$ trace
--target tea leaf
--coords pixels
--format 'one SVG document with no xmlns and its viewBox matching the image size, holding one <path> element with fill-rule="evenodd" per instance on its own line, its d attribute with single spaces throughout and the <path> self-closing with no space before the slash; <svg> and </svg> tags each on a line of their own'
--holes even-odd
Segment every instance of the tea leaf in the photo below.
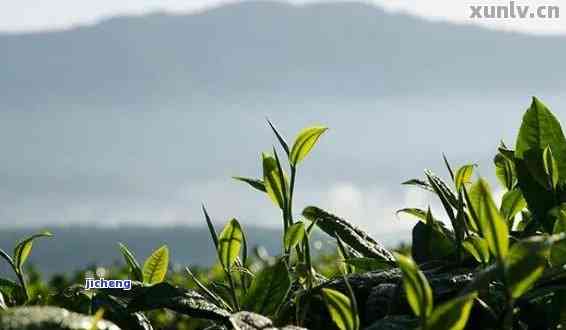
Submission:
<svg viewBox="0 0 566 330">
<path fill-rule="evenodd" d="M 175 286 L 164 282 L 147 287 L 142 287 L 136 294 L 130 302 L 127 307 L 130 312 L 149 310 L 164 308 L 170 309 L 176 312 L 194 317 L 226 322 L 230 315 L 227 311 L 209 302 L 205 298 L 195 291 Z"/>
<path fill-rule="evenodd" d="M 266 191 L 271 200 L 276 204 L 279 208 L 284 209 L 284 203 L 288 189 L 288 181 L 285 174 L 279 172 L 277 161 L 274 156 L 262 152 L 263 172 L 264 180 Z M 283 183 L 281 177 L 283 177 Z"/>
<path fill-rule="evenodd" d="M 293 166 L 297 166 L 299 162 L 305 158 L 309 153 L 316 143 L 320 136 L 328 129 L 325 127 L 314 126 L 314 127 L 305 128 L 300 132 L 296 138 L 291 150 L 289 158 L 290 162 Z"/>
<path fill-rule="evenodd" d="M 191 279 L 204 294 L 216 304 L 230 311 L 231 311 L 231 307 L 224 301 L 224 299 L 217 294 L 207 288 L 192 272 L 189 267 L 185 267 L 185 270 Z"/>
<path fill-rule="evenodd" d="M 422 316 L 427 317 L 431 314 L 433 307 L 433 299 L 432 290 L 426 278 L 412 259 L 398 253 L 394 253 L 397 263 L 403 274 L 403 286 L 407 296 L 407 300 L 409 304 L 416 316 Z"/>
<path fill-rule="evenodd" d="M 283 261 L 279 261 L 275 265 L 262 269 L 255 277 L 244 300 L 243 305 L 245 310 L 256 312 L 265 315 L 274 315 L 284 301 L 291 286 L 291 283 L 287 267 Z"/>
<path fill-rule="evenodd" d="M 487 182 L 483 179 L 479 179 L 471 188 L 469 196 L 470 196 L 471 207 L 473 210 L 472 214 L 476 217 L 476 222 L 480 228 L 481 234 L 486 240 L 491 253 L 501 260 L 505 257 L 508 251 L 509 243 L 509 231 L 506 223 L 496 207 L 491 194 L 491 190 Z"/>
<path fill-rule="evenodd" d="M 402 183 L 402 185 L 406 185 L 415 186 L 428 191 L 434 192 L 433 188 L 429 185 L 429 183 L 423 180 L 419 179 L 412 179 Z"/>
<path fill-rule="evenodd" d="M 279 133 L 272 123 L 271 123 L 268 118 L 267 121 L 272 130 L 276 136 L 282 147 L 286 153 L 289 158 L 290 152 L 289 148 L 285 140 Z"/>
<path fill-rule="evenodd" d="M 33 235 L 25 239 L 16 245 L 14 252 L 14 263 L 18 270 L 20 270 L 28 257 L 32 249 L 33 242 L 36 238 L 45 237 L 51 237 L 54 235 L 47 231 L 46 231 Z"/>
<path fill-rule="evenodd" d="M 215 249 L 218 249 L 218 237 L 212 221 L 203 203 L 202 208 L 202 210 L 205 217 L 205 220 L 215 247 Z"/>
<path fill-rule="evenodd" d="M 516 174 L 515 165 L 513 161 L 500 153 L 494 157 L 494 162 L 496 169 L 496 175 L 501 184 L 508 190 L 512 190 L 515 185 L 516 179 Z"/>
<path fill-rule="evenodd" d="M 485 239 L 474 235 L 468 237 L 463 241 L 463 245 L 464 249 L 470 253 L 477 261 L 484 264 L 488 264 L 490 260 L 490 256 L 489 249 L 488 245 Z"/>
<path fill-rule="evenodd" d="M 236 176 L 232 178 L 234 179 L 248 184 L 254 188 L 262 192 L 266 192 L 266 189 L 265 184 L 262 180 L 258 179 L 250 178 Z"/>
<path fill-rule="evenodd" d="M 524 160 L 529 160 L 529 153 L 535 151 L 542 152 L 545 148 L 550 147 L 554 153 L 558 167 L 558 172 L 566 175 L 566 141 L 560 123 L 552 113 L 541 101 L 534 97 L 531 106 L 524 115 L 523 120 L 516 143 L 515 157 Z M 543 172 L 538 168 L 533 168 L 541 162 L 534 162 L 534 158 L 532 162 L 527 162 L 532 175 L 538 178 L 538 173 Z M 542 180 L 543 185 L 546 185 L 545 180 Z"/>
<path fill-rule="evenodd" d="M 553 267 L 557 267 L 566 264 L 566 242 L 565 240 L 554 243 L 551 249 L 550 260 Z M 566 210 L 561 208 L 560 208 L 558 212 L 558 216 L 555 221 L 553 232 L 555 234 L 560 234 L 566 232 Z"/>
<path fill-rule="evenodd" d="M 518 242 L 513 245 L 505 261 L 506 274 L 508 287 L 512 294 L 513 298 L 518 298 L 531 288 L 536 281 L 543 273 L 551 245 L 547 239 L 541 236 L 526 239 Z"/>
<path fill-rule="evenodd" d="M 515 215 L 522 211 L 527 205 L 526 201 L 523 196 L 522 192 L 518 189 L 516 189 L 507 191 L 503 196 L 500 210 L 503 217 L 508 221 L 510 225 L 513 223 L 509 222 L 515 217 Z"/>
<path fill-rule="evenodd" d="M 127 246 L 121 243 L 118 243 L 120 251 L 129 267 L 132 274 L 133 279 L 137 281 L 143 281 L 143 274 L 142 269 L 140 265 L 137 261 L 134 255 L 127 247 Z"/>
<path fill-rule="evenodd" d="M 143 270 L 143 282 L 146 284 L 153 284 L 158 283 L 163 281 L 166 275 L 168 269 L 169 261 L 169 250 L 167 246 L 163 245 L 157 249 L 148 257 L 144 263 Z"/>
<path fill-rule="evenodd" d="M 415 208 L 405 208 L 396 211 L 396 214 L 403 213 L 414 216 L 415 217 L 421 221 L 426 223 L 427 212 L 421 209 Z"/>
<path fill-rule="evenodd" d="M 353 313 L 353 307 L 352 303 L 348 297 L 342 293 L 333 289 L 323 288 L 322 291 L 322 295 L 326 306 L 332 319 L 339 330 L 357 330 L 359 327 L 359 322 L 358 315 Z"/>
<path fill-rule="evenodd" d="M 391 262 L 395 261 L 393 255 L 379 243 L 362 230 L 352 225 L 344 219 L 341 219 L 321 209 L 310 205 L 303 210 L 303 216 L 312 221 L 316 221 L 317 226 L 331 237 L 335 237 L 337 233 L 345 243 L 360 253 L 365 257 L 376 258 Z"/>
<path fill-rule="evenodd" d="M 456 191 L 460 191 L 462 187 L 466 184 L 471 183 L 471 178 L 473 174 L 474 168 L 477 165 L 473 164 L 468 164 L 470 165 L 465 165 L 458 169 L 455 176 L 455 181 Z"/>
<path fill-rule="evenodd" d="M 364 271 L 368 271 L 383 270 L 389 269 L 393 266 L 388 262 L 383 261 L 385 260 L 379 259 L 360 257 L 356 257 L 354 258 L 349 258 L 344 260 L 345 263 L 353 266 L 360 270 Z"/>
<path fill-rule="evenodd" d="M 297 222 L 288 228 L 288 229 L 284 236 L 284 247 L 287 251 L 295 247 L 298 243 L 302 241 L 305 234 L 305 227 L 303 222 Z"/>
<path fill-rule="evenodd" d="M 554 191 L 557 186 L 559 178 L 559 172 L 557 163 L 552 153 L 550 146 L 547 146 L 543 152 L 543 160 L 544 170 L 548 178 L 551 187 Z"/>
<path fill-rule="evenodd" d="M 241 227 L 239 223 L 236 219 L 231 219 L 226 225 L 222 231 L 219 236 L 219 242 L 218 251 L 219 259 L 223 267 L 229 271 L 233 266 L 241 251 L 242 243 L 243 239 L 243 235 Z"/>
<path fill-rule="evenodd" d="M 455 330 L 460 330 L 464 329 L 468 320 L 474 300 L 477 296 L 476 291 L 463 296 L 455 298 L 446 302 L 435 308 L 427 323 L 427 330 L 442 330 L 446 329 Z"/>
</svg>

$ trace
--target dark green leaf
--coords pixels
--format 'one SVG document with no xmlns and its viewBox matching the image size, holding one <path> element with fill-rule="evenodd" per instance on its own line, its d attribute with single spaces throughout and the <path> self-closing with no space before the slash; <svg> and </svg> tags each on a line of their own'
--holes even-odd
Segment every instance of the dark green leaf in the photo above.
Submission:
<svg viewBox="0 0 566 330">
<path fill-rule="evenodd" d="M 203 203 L 202 208 L 203 214 L 204 214 L 208 229 L 214 244 L 216 250 L 217 248 L 218 250 L 218 237 L 212 221 Z"/>
<path fill-rule="evenodd" d="M 512 294 L 513 298 L 517 298 L 524 294 L 536 281 L 543 273 L 550 249 L 551 245 L 547 239 L 541 236 L 539 236 L 517 242 L 512 247 L 505 261 L 505 273 L 507 277 L 507 285 Z"/>
<path fill-rule="evenodd" d="M 389 269 L 393 266 L 388 262 L 383 261 L 385 260 L 379 259 L 359 257 L 355 258 L 349 258 L 344 260 L 345 263 L 354 266 L 358 269 L 364 271 L 369 271 L 384 270 Z"/>
<path fill-rule="evenodd" d="M 537 98 L 533 98 L 531 106 L 524 115 L 523 120 L 516 143 L 515 157 L 519 159 L 526 160 L 530 151 L 542 152 L 548 145 L 553 150 L 558 166 L 558 172 L 566 175 L 566 141 L 560 124 L 558 120 L 548 108 Z M 545 172 L 541 169 L 535 169 L 532 167 L 539 164 L 531 163 L 527 165 L 535 177 L 538 173 Z M 542 179 L 543 186 L 547 182 Z"/>
<path fill-rule="evenodd" d="M 288 181 L 284 173 L 280 173 L 278 163 L 275 157 L 266 153 L 262 153 L 263 170 L 264 182 L 266 190 L 269 197 L 279 208 L 283 209 L 288 189 Z M 282 176 L 283 180 L 280 180 Z"/>
<path fill-rule="evenodd" d="M 128 305 L 128 310 L 133 312 L 165 308 L 172 310 L 176 312 L 194 317 L 226 322 L 230 314 L 225 310 L 208 301 L 198 293 L 194 291 L 177 287 L 165 282 L 162 282 L 149 287 L 142 287 Z"/>
<path fill-rule="evenodd" d="M 455 330 L 460 330 L 464 329 L 467 323 L 474 300 L 477 296 L 477 293 L 473 292 L 450 300 L 435 308 L 427 323 L 427 330 L 442 330 L 446 329 Z"/>
<path fill-rule="evenodd" d="M 433 299 L 432 290 L 426 278 L 412 259 L 395 252 L 395 256 L 397 263 L 403 274 L 403 285 L 407 298 L 407 300 L 415 315 L 427 317 L 432 313 L 433 305 Z"/>
<path fill-rule="evenodd" d="M 284 236 L 284 246 L 285 250 L 289 250 L 293 248 L 299 243 L 303 240 L 305 233 L 305 227 L 303 222 L 297 222 L 289 227 L 286 232 Z"/>
<path fill-rule="evenodd" d="M 250 178 L 236 176 L 232 178 L 234 179 L 243 182 L 247 183 L 248 184 L 254 188 L 262 192 L 266 192 L 265 182 L 264 184 L 263 180 L 258 179 Z"/>
<path fill-rule="evenodd" d="M 394 259 L 391 253 L 379 243 L 373 239 L 366 233 L 362 230 L 352 225 L 348 222 L 333 215 L 319 208 L 313 206 L 309 206 L 303 210 L 303 216 L 312 221 L 317 221 L 316 224 L 319 228 L 329 235 L 335 238 L 335 234 L 339 235 L 345 243 L 360 253 L 365 257 L 384 259 L 382 260 L 393 262 Z"/>
<path fill-rule="evenodd" d="M 14 252 L 14 264 L 19 271 L 28 257 L 32 249 L 33 241 L 38 238 L 43 237 L 51 237 L 53 236 L 49 231 L 46 231 L 33 235 L 25 239 L 16 245 Z"/>
<path fill-rule="evenodd" d="M 543 160 L 544 170 L 547 176 L 549 184 L 552 190 L 556 190 L 558 183 L 559 177 L 559 173 L 558 166 L 556 160 L 553 155 L 550 146 L 547 146 L 543 151 Z"/>
<path fill-rule="evenodd" d="M 464 249 L 470 253 L 477 261 L 484 264 L 488 264 L 490 260 L 490 255 L 488 245 L 485 239 L 475 235 L 473 235 L 468 237 L 463 241 L 463 245 Z"/>
<path fill-rule="evenodd" d="M 501 184 L 508 190 L 512 190 L 515 184 L 516 180 L 516 174 L 515 165 L 512 159 L 506 157 L 501 153 L 496 155 L 494 159 L 494 163 L 496 168 L 496 175 Z"/>
<path fill-rule="evenodd" d="M 476 223 L 479 225 L 482 237 L 486 239 L 489 248 L 493 255 L 499 258 L 499 260 L 503 259 L 507 254 L 509 245 L 509 230 L 506 222 L 502 217 L 495 205 L 489 185 L 484 179 L 479 179 L 472 187 L 470 191 L 470 197 L 471 207 L 476 218 Z"/>
<path fill-rule="evenodd" d="M 343 330 L 357 330 L 359 327 L 359 319 L 357 314 L 353 313 L 354 309 L 351 300 L 345 295 L 338 291 L 326 288 L 322 288 L 322 294 L 323 298 L 331 317 L 338 329 Z"/>
<path fill-rule="evenodd" d="M 426 223 L 427 212 L 421 209 L 415 208 L 406 208 L 396 211 L 397 216 L 399 213 L 403 213 L 414 216 L 415 217 L 421 221 Z"/>
<path fill-rule="evenodd" d="M 522 192 L 518 189 L 508 190 L 503 196 L 500 210 L 501 214 L 510 225 L 512 225 L 512 221 L 516 214 L 522 211 L 527 205 L 526 201 L 523 196 Z"/>
<path fill-rule="evenodd" d="M 268 118 L 267 121 L 272 130 L 276 136 L 281 145 L 288 157 L 290 156 L 290 151 L 288 145 L 285 140 L 271 122 L 270 122 Z"/>
<path fill-rule="evenodd" d="M 129 267 L 132 274 L 132 278 L 137 281 L 143 281 L 143 274 L 142 269 L 140 265 L 137 261 L 134 255 L 127 247 L 127 246 L 121 243 L 118 243 L 120 251 Z"/>
<path fill-rule="evenodd" d="M 277 311 L 287 295 L 290 288 L 291 284 L 287 267 L 283 261 L 280 261 L 273 266 L 267 267 L 257 273 L 245 298 L 243 304 L 245 310 L 256 312 L 265 315 L 274 315 Z"/>
</svg>

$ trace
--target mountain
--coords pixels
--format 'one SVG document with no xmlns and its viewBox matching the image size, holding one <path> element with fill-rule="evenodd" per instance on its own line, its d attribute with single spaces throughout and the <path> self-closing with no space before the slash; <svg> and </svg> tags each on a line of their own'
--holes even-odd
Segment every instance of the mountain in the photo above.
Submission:
<svg viewBox="0 0 566 330">
<path fill-rule="evenodd" d="M 118 242 L 125 243 L 135 254 L 139 262 L 143 261 L 152 251 L 163 244 L 167 244 L 170 249 L 171 265 L 189 266 L 211 266 L 216 260 L 215 251 L 207 227 L 189 227 L 183 226 L 159 228 L 150 228 L 135 226 L 112 228 L 70 226 L 50 228 L 54 238 L 37 240 L 34 245 L 28 262 L 45 274 L 61 273 L 75 271 L 88 266 L 97 265 L 109 266 L 116 263 L 123 264 L 123 258 L 118 248 Z M 264 247 L 270 255 L 280 254 L 281 232 L 277 229 L 269 229 L 254 227 L 246 227 L 245 230 L 248 241 L 249 254 L 253 256 L 253 249 L 258 246 Z M 11 251 L 18 241 L 38 230 L 33 228 L 21 228 L 0 231 L 0 247 L 5 251 Z M 322 233 L 316 232 L 313 242 L 313 247 L 317 246 L 327 251 L 335 248 L 329 237 Z M 11 270 L 3 260 L 0 264 L 0 274 L 10 274 Z M 397 241 L 393 236 L 383 243 L 392 246 Z M 318 251 L 313 248 L 313 254 Z"/>
<path fill-rule="evenodd" d="M 224 221 L 236 216 L 246 227 L 279 228 L 281 212 L 262 194 L 232 180 L 232 176 L 261 177 L 260 153 L 278 144 L 265 120 L 267 116 L 290 141 L 305 126 L 319 124 L 330 128 L 298 170 L 294 209 L 297 218 L 305 206 L 317 205 L 360 226 L 381 240 L 407 237 L 414 222 L 396 219 L 394 211 L 407 207 L 431 208 L 440 217 L 431 196 L 399 184 L 420 175 L 426 167 L 444 176 L 443 152 L 454 166 L 477 162 L 479 175 L 493 179 L 493 156 L 500 139 L 512 147 L 523 113 L 533 95 L 539 96 L 560 117 L 566 117 L 566 71 L 561 60 L 566 57 L 566 38 L 534 36 L 431 21 L 402 14 L 387 13 L 375 6 L 357 3 L 322 3 L 300 6 L 270 1 L 249 1 L 185 15 L 155 14 L 136 17 L 118 17 L 65 31 L 0 35 L 0 222 L 1 228 L 40 226 L 149 226 L 153 228 L 202 225 L 201 202 L 205 202 L 213 216 Z M 102 245 L 105 255 L 116 256 L 115 241 L 125 239 L 107 234 L 115 238 Z"/>
<path fill-rule="evenodd" d="M 96 25 L 76 28 L 69 31 L 7 35 L 0 35 L 0 59 L 3 69 L 0 78 L 0 107 L 7 109 L 42 109 L 46 107 L 109 106 L 164 106 L 174 104 L 191 104 L 198 100 L 233 100 L 271 95 L 295 99 L 315 98 L 368 97 L 431 93 L 444 94 L 448 85 L 451 92 L 460 93 L 470 90 L 480 90 L 486 93 L 521 91 L 528 93 L 541 88 L 559 91 L 564 89 L 566 82 L 562 62 L 566 47 L 566 37 L 539 37 L 485 30 L 477 27 L 428 22 L 421 19 L 400 14 L 390 14 L 375 6 L 357 3 L 326 3 L 298 6 L 283 3 L 251 1 L 229 5 L 195 14 L 183 15 L 154 14 L 149 16 L 112 18 Z"/>
</svg>

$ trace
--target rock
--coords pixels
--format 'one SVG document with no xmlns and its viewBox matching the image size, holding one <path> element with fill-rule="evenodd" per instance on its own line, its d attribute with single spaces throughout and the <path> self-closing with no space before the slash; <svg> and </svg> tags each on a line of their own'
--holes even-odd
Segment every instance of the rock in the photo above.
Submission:
<svg viewBox="0 0 566 330">
<path fill-rule="evenodd" d="M 230 321 L 236 330 L 307 330 L 304 328 L 289 325 L 282 328 L 277 328 L 273 326 L 273 322 L 268 318 L 264 316 L 255 313 L 243 311 L 234 314 L 230 317 Z"/>
<path fill-rule="evenodd" d="M 88 330 L 92 329 L 93 317 L 91 316 L 75 313 L 62 308 L 54 307 L 33 306 L 31 307 L 20 307 L 10 308 L 0 313 L 0 329 L 5 330 Z M 97 323 L 97 330 L 121 330 L 118 326 L 106 320 L 102 320 Z"/>
</svg>

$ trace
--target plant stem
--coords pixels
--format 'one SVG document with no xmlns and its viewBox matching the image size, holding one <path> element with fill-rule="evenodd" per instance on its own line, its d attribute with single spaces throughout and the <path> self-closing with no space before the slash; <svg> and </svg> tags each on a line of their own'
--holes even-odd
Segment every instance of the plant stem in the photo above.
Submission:
<svg viewBox="0 0 566 330">
<path fill-rule="evenodd" d="M 226 274 L 229 282 L 229 285 L 231 289 L 232 298 L 234 302 L 235 306 L 235 308 L 238 312 L 241 309 L 237 297 L 235 289 L 235 285 L 230 271 L 225 269 Z"/>
<path fill-rule="evenodd" d="M 292 208 L 293 200 L 294 188 L 295 184 L 296 174 L 296 167 L 292 165 L 291 166 L 291 172 L 290 187 L 289 196 L 288 207 L 289 225 L 293 225 L 293 206 Z"/>
</svg>

